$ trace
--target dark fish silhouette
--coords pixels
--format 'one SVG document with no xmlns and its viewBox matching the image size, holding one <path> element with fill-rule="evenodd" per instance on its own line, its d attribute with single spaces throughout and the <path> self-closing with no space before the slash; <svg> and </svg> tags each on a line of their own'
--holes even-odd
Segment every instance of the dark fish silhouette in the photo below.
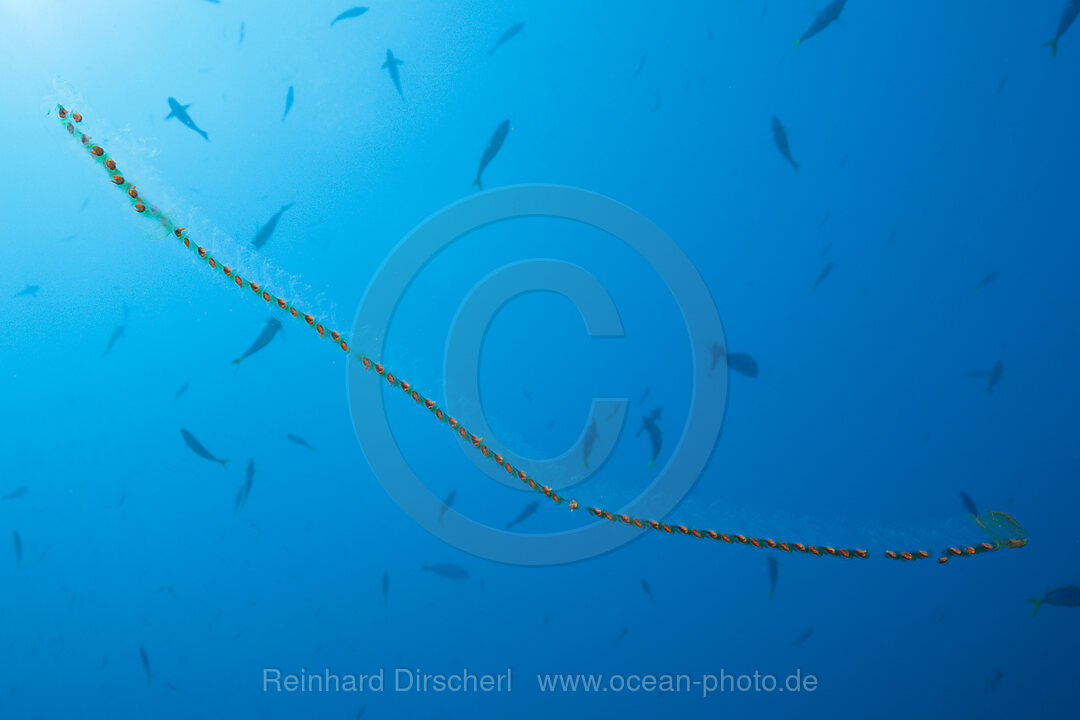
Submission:
<svg viewBox="0 0 1080 720">
<path fill-rule="evenodd" d="M 358 6 L 344 11 L 334 18 L 330 24 L 332 26 L 338 22 L 344 20 L 359 17 L 368 11 L 368 7 Z"/>
<path fill-rule="evenodd" d="M 187 381 L 181 386 L 174 396 L 174 403 L 187 391 L 190 385 L 190 381 Z"/>
<path fill-rule="evenodd" d="M 523 521 L 537 512 L 539 505 L 539 501 L 531 501 L 526 505 L 514 520 L 506 524 L 505 528 L 509 529 Z"/>
<path fill-rule="evenodd" d="M 1001 94 L 1006 84 L 1007 76 L 1002 76 L 1002 77 L 998 85 L 994 94 L 994 98 L 997 99 Z"/>
<path fill-rule="evenodd" d="M 382 592 L 384 600 L 384 605 L 386 605 L 388 601 L 389 583 L 389 575 L 388 570 L 384 570 L 382 577 Z"/>
<path fill-rule="evenodd" d="M 497 49 L 514 37 L 524 28 L 524 22 L 517 22 L 510 27 L 496 42 L 489 51 L 489 56 L 494 55 Z"/>
<path fill-rule="evenodd" d="M 551 617 L 550 613 L 544 615 L 544 617 L 542 621 L 542 627 L 545 628 L 550 624 Z"/>
<path fill-rule="evenodd" d="M 510 126 L 510 122 L 507 118 L 497 127 L 482 155 L 477 173 L 472 185 L 481 190 L 483 189 L 482 182 L 482 173 L 488 165 L 494 158 L 502 146 L 507 136 Z"/>
<path fill-rule="evenodd" d="M 294 102 L 294 87 L 290 85 L 288 89 L 286 98 L 285 107 L 284 113 L 282 119 L 283 123 L 292 107 Z"/>
<path fill-rule="evenodd" d="M 22 544 L 21 536 L 17 531 L 13 531 L 13 543 L 17 567 L 21 566 Z"/>
<path fill-rule="evenodd" d="M 299 445 L 308 449 L 309 451 L 313 451 L 314 449 L 304 438 L 298 435 L 289 433 L 285 435 L 286 439 L 295 444 Z"/>
<path fill-rule="evenodd" d="M 176 117 L 182 124 L 196 132 L 209 142 L 208 134 L 197 126 L 190 117 L 187 111 L 190 105 L 182 105 L 172 97 L 168 97 L 168 103 L 171 110 L 165 119 L 167 120 L 171 118 Z"/>
<path fill-rule="evenodd" d="M 718 343 L 714 343 L 709 349 L 711 356 L 710 374 L 712 373 L 720 359 L 725 359 L 727 366 L 731 369 L 749 377 L 757 377 L 759 370 L 757 362 L 750 356 L 744 353 L 727 353 L 725 348 Z"/>
<path fill-rule="evenodd" d="M 643 391 L 639 399 L 639 404 L 643 404 L 645 400 L 648 396 L 650 391 L 650 386 L 647 386 Z"/>
<path fill-rule="evenodd" d="M 978 516 L 977 506 L 971 497 L 965 492 L 961 492 L 960 495 L 962 503 L 967 512 L 974 516 Z"/>
<path fill-rule="evenodd" d="M 249 463 L 245 472 L 245 483 L 243 489 L 243 504 L 246 505 L 246 502 L 250 494 L 253 484 L 255 469 L 253 459 L 249 459 Z"/>
<path fill-rule="evenodd" d="M 388 70 L 389 74 L 396 89 L 403 100 L 404 99 L 398 67 L 404 62 L 394 56 L 389 48 L 386 54 L 386 59 L 381 68 Z"/>
<path fill-rule="evenodd" d="M 426 565 L 421 568 L 421 572 L 428 571 L 445 578 L 457 580 L 463 580 L 469 577 L 468 571 L 460 565 L 449 563 L 444 564 Z"/>
<path fill-rule="evenodd" d="M 586 469 L 590 467 L 588 461 L 596 440 L 598 436 L 598 432 L 595 420 L 594 418 L 587 429 L 583 443 L 583 465 Z"/>
<path fill-rule="evenodd" d="M 118 340 L 125 333 L 126 325 L 119 325 L 113 332 L 102 357 L 107 356 Z"/>
<path fill-rule="evenodd" d="M 646 64 L 647 58 L 647 54 L 643 54 L 641 58 L 638 66 L 631 78 L 632 80 L 637 78 L 643 70 Z"/>
<path fill-rule="evenodd" d="M 447 511 L 453 504 L 456 498 L 456 490 L 452 489 L 446 497 L 439 512 L 438 518 L 439 522 L 442 522 L 444 516 Z"/>
<path fill-rule="evenodd" d="M 643 591 L 653 600 L 653 594 L 650 586 L 646 579 L 642 579 L 641 584 Z"/>
<path fill-rule="evenodd" d="M 636 436 L 640 436 L 642 431 L 646 431 L 650 439 L 652 451 L 651 457 L 648 466 L 651 469 L 662 448 L 662 434 L 656 422 L 660 417 L 662 408 L 656 408 L 648 415 L 642 417 L 642 426 L 638 431 Z"/>
<path fill-rule="evenodd" d="M 245 36 L 245 22 L 241 21 L 239 29 L 239 33 L 238 46 L 242 44 Z"/>
<path fill-rule="evenodd" d="M 1074 22 L 1080 12 L 1080 0 L 1068 0 L 1067 4 L 1062 13 L 1056 33 L 1053 39 L 1042 44 L 1051 48 L 1052 56 L 1056 58 L 1057 48 L 1058 42 Z"/>
<path fill-rule="evenodd" d="M 797 172 L 799 165 L 793 158 L 791 153 L 786 131 L 781 122 L 777 116 L 773 116 L 771 121 L 774 140 L 776 146 L 782 155 L 792 166 Z"/>
<path fill-rule="evenodd" d="M 295 202 L 291 202 L 281 207 L 257 232 L 253 239 L 252 244 L 255 249 L 261 249 L 271 237 L 282 214 L 293 206 Z"/>
<path fill-rule="evenodd" d="M 1003 671 L 999 668 L 995 668 L 991 677 L 990 681 L 991 691 L 995 690 L 1000 682 L 1003 676 Z"/>
<path fill-rule="evenodd" d="M 37 285 L 27 285 L 24 289 L 17 293 L 14 297 L 36 296 L 41 287 Z"/>
<path fill-rule="evenodd" d="M 773 598 L 778 579 L 778 562 L 775 557 L 770 555 L 767 558 L 770 582 L 769 599 L 772 600 Z"/>
<path fill-rule="evenodd" d="M 758 377 L 758 366 L 755 360 L 749 355 L 742 353 L 729 353 L 726 358 L 728 367 L 748 377 Z"/>
<path fill-rule="evenodd" d="M 526 399 L 530 406 L 533 405 L 533 399 L 528 391 L 523 389 L 522 391 L 523 395 Z"/>
<path fill-rule="evenodd" d="M 140 659 L 149 683 L 152 683 L 150 663 L 146 649 L 142 646 L 139 647 Z"/>
<path fill-rule="evenodd" d="M 361 707 L 359 711 L 354 715 L 354 720 L 360 720 L 364 715 L 366 711 L 366 705 Z"/>
<path fill-rule="evenodd" d="M 187 446 L 198 456 L 218 463 L 225 467 L 230 459 L 218 459 L 203 446 L 190 432 L 185 429 L 181 428 L 180 432 Z"/>
<path fill-rule="evenodd" d="M 987 385 L 983 391 L 987 393 L 992 393 L 993 389 L 999 382 L 1003 373 L 1003 363 L 998 360 L 990 370 L 987 379 Z"/>
<path fill-rule="evenodd" d="M 977 291 L 982 288 L 994 281 L 999 276 L 999 272 L 997 270 L 993 270 L 985 276 L 975 285 L 973 289 Z"/>
<path fill-rule="evenodd" d="M 1044 603 L 1046 604 L 1063 607 L 1080 607 L 1080 587 L 1072 586 L 1065 586 L 1048 592 L 1041 598 L 1027 600 L 1034 604 L 1033 617 Z"/>
<path fill-rule="evenodd" d="M 626 637 L 628 633 L 628 627 L 624 626 L 619 632 L 614 639 L 613 642 L 617 642 Z"/>
<path fill-rule="evenodd" d="M 818 13 L 810 26 L 803 34 L 800 38 L 796 39 L 794 43 L 796 51 L 802 42 L 819 33 L 835 21 L 839 16 L 844 7 L 846 0 L 835 0 Z"/>
<path fill-rule="evenodd" d="M 2 496 L 1 500 L 11 500 L 23 497 L 27 491 L 27 487 L 20 487 L 13 490 Z"/>
<path fill-rule="evenodd" d="M 280 322 L 276 318 L 271 317 L 259 335 L 249 348 L 245 351 L 243 355 L 232 361 L 232 364 L 238 364 L 245 359 L 249 357 L 265 347 L 270 343 L 282 326 Z"/>
<path fill-rule="evenodd" d="M 789 646 L 792 647 L 800 645 L 804 643 L 811 637 L 813 633 L 812 629 L 806 631 L 789 643 Z"/>
<path fill-rule="evenodd" d="M 833 263 L 829 262 L 824 267 L 815 281 L 810 290 L 812 292 L 816 290 L 829 275 L 833 268 Z"/>
</svg>

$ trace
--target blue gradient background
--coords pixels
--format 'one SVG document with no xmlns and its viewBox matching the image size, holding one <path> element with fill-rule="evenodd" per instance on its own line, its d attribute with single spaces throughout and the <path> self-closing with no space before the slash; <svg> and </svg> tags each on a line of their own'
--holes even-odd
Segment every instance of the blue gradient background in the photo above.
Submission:
<svg viewBox="0 0 1080 720">
<path fill-rule="evenodd" d="M 0 0 L 0 123 L 7 169 L 2 182 L 0 495 L 27 486 L 25 497 L 0 502 L 0 714 L 4 717 L 355 717 L 530 717 L 697 713 L 738 717 L 1058 715 L 1075 711 L 1077 611 L 1046 606 L 1034 620 L 1025 599 L 1080 580 L 1076 562 L 1077 444 L 1076 124 L 1080 29 L 1063 37 L 1056 60 L 1041 45 L 1055 30 L 1064 2 L 848 3 L 840 23 L 790 51 L 824 0 L 672 4 L 399 0 L 329 28 L 347 3 L 174 2 L 166 4 Z M 1011 512 L 1032 534 L 1028 548 L 941 566 L 783 556 L 775 598 L 769 602 L 765 552 L 652 535 L 587 563 L 543 569 L 501 566 L 462 554 L 423 531 L 387 497 L 366 463 L 351 425 L 343 360 L 296 325 L 238 369 L 230 365 L 266 323 L 266 311 L 154 234 L 45 112 L 73 92 L 87 125 L 149 197 L 228 256 L 283 204 L 295 201 L 262 253 L 275 281 L 344 330 L 380 261 L 421 220 L 469 194 L 478 159 L 499 121 L 510 117 L 513 130 L 484 175 L 486 187 L 538 182 L 579 186 L 626 203 L 664 229 L 690 257 L 716 297 L 731 350 L 755 356 L 761 377 L 731 376 L 724 433 L 699 484 L 670 519 L 733 531 L 881 550 L 896 537 L 933 548 L 954 541 L 962 489 L 986 508 Z M 480 230 L 423 270 L 388 337 L 387 364 L 430 396 L 440 398 L 446 334 L 459 300 L 492 269 L 530 257 L 566 259 L 593 272 L 617 302 L 627 337 L 590 341 L 575 307 L 550 292 L 515 299 L 494 319 L 479 368 L 486 418 L 520 453 L 555 456 L 579 442 L 591 397 L 627 397 L 634 403 L 614 455 L 583 488 L 614 504 L 649 483 L 647 442 L 635 436 L 641 410 L 663 405 L 667 457 L 688 406 L 688 346 L 672 296 L 648 265 L 602 233 L 560 221 L 532 220 Z M 439 497 L 456 487 L 458 512 L 502 528 L 532 497 L 489 481 L 443 430 L 402 401 L 387 408 L 404 454 Z M 434 672 L 514 672 L 513 694 L 264 694 L 262 668 L 363 673 L 399 666 Z M 538 693 L 536 673 L 720 673 L 814 673 L 820 684 L 813 694 Z M 544 503 L 521 532 L 567 529 L 586 520 Z M 179 439 L 184 426 L 232 464 L 226 471 L 193 455 Z M 212 142 L 165 118 L 168 95 L 181 100 Z M 775 113 L 786 125 L 798 173 L 776 152 L 768 123 Z M 1005 374 L 992 395 L 966 373 L 1000 361 Z M 438 561 L 465 565 L 471 579 L 455 582 L 418 570 Z M 381 67 L 388 46 L 402 60 L 403 103 Z M 249 456 L 258 468 L 248 507 L 232 512 Z M 526 28 L 491 57 L 486 50 L 517 20 Z M 127 335 L 101 355 L 127 304 Z M 836 267 L 816 293 L 807 292 L 827 259 Z M 287 86 L 295 86 L 296 106 L 280 121 Z M 314 453 L 287 443 L 288 432 L 308 438 Z M 23 537 L 21 566 L 11 550 L 11 531 Z M 976 293 L 977 280 L 996 268 L 1001 277 Z M 150 684 L 139 662 L 140 645 L 153 663 Z M 12 297 L 28 283 L 41 285 L 38 297 Z"/>
</svg>

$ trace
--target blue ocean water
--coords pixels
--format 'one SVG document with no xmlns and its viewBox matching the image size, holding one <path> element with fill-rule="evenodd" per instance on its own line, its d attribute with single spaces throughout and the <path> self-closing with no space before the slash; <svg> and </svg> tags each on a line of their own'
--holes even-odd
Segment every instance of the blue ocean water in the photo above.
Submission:
<svg viewBox="0 0 1080 720">
<path fill-rule="evenodd" d="M 838 20 L 792 49 L 828 2 L 549 3 L 398 0 L 334 22 L 349 4 L 185 0 L 166 4 L 0 0 L 0 128 L 6 141 L 0 286 L 3 428 L 0 437 L 0 718 L 136 718 L 575 717 L 636 713 L 748 717 L 1045 715 L 1075 712 L 1077 609 L 1026 602 L 1079 581 L 1074 517 L 1078 502 L 1076 315 L 1077 28 L 1046 48 L 1069 2 L 846 3 Z M 132 205 L 57 122 L 57 102 L 82 113 L 81 129 L 106 149 L 141 194 L 218 258 L 345 335 L 353 357 L 216 273 Z M 868 560 L 812 557 L 599 524 L 584 508 L 631 506 L 646 518 L 762 538 L 870 550 Z M 353 358 L 368 352 L 533 476 L 583 505 L 573 513 L 520 484 Z M 1031 534 L 1027 546 L 936 564 L 943 548 L 982 540 L 959 495 L 1012 516 Z M 285 324 L 267 346 L 234 365 L 274 316 Z M 472 188 L 481 159 L 504 119 L 508 134 Z M 907 563 L 882 556 L 885 549 L 928 549 L 929 559 Z M 250 245 L 261 226 L 290 202 L 263 248 Z M 167 115 L 172 96 L 209 140 Z M 192 452 L 179 430 L 187 429 L 224 467 Z M 782 124 L 796 170 L 776 146 L 773 117 Z M 754 359 L 757 376 L 738 371 L 736 352 Z M 383 62 L 399 57 L 400 94 Z M 732 358 L 713 364 L 713 342 Z"/>
</svg>

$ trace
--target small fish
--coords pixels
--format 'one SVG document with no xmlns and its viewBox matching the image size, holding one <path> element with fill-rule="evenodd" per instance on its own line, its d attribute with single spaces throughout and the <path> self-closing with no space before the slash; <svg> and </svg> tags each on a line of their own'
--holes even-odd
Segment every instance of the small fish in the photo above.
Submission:
<svg viewBox="0 0 1080 720">
<path fill-rule="evenodd" d="M 810 26 L 803 34 L 800 38 L 796 39 L 794 43 L 796 51 L 802 42 L 819 33 L 835 21 L 836 21 L 845 5 L 846 0 L 835 0 L 818 13 Z"/>
<path fill-rule="evenodd" d="M 641 395 L 639 399 L 639 404 L 643 404 L 645 400 L 648 396 L 650 391 L 650 386 L 646 386 Z"/>
<path fill-rule="evenodd" d="M 107 356 L 118 340 L 125 333 L 126 325 L 119 325 L 113 332 L 102 357 Z"/>
<path fill-rule="evenodd" d="M 386 54 L 386 59 L 381 69 L 387 69 L 395 87 L 404 102 L 404 99 L 398 67 L 405 63 L 394 56 L 389 48 Z"/>
<path fill-rule="evenodd" d="M 428 571 L 445 578 L 457 580 L 463 580 L 469 577 L 468 571 L 460 565 L 449 563 L 444 564 L 426 565 L 421 568 L 421 572 Z"/>
<path fill-rule="evenodd" d="M 595 417 L 587 428 L 583 442 L 583 466 L 588 469 L 590 468 L 588 461 L 596 440 L 598 436 L 598 432 L 595 419 Z"/>
<path fill-rule="evenodd" d="M 971 497 L 965 492 L 960 492 L 961 501 L 967 512 L 974 516 L 978 516 L 977 506 Z"/>
<path fill-rule="evenodd" d="M 438 520 L 441 523 L 446 512 L 453 504 L 456 498 L 456 490 L 452 489 L 446 497 L 439 511 Z"/>
<path fill-rule="evenodd" d="M 27 487 L 20 487 L 15 489 L 0 497 L 0 500 L 11 500 L 23 497 L 27 491 Z"/>
<path fill-rule="evenodd" d="M 624 626 L 619 632 L 614 639 L 613 642 L 617 642 L 625 638 L 628 633 L 628 627 Z"/>
<path fill-rule="evenodd" d="M 37 285 L 27 285 L 26 287 L 15 295 L 12 297 L 19 297 L 32 296 L 36 297 L 37 294 L 41 287 Z"/>
<path fill-rule="evenodd" d="M 790 149 L 786 131 L 781 122 L 777 116 L 772 116 L 772 128 L 774 139 L 776 146 L 782 155 L 792 166 L 797 172 L 799 165 L 793 158 Z"/>
<path fill-rule="evenodd" d="M 658 111 L 661 105 L 661 95 L 659 91 L 657 91 L 655 97 L 655 102 L 653 107 L 652 112 Z"/>
<path fill-rule="evenodd" d="M 633 74 L 631 80 L 636 79 L 640 75 L 644 68 L 646 64 L 647 58 L 647 54 L 643 54 L 637 67 L 637 68 Z"/>
<path fill-rule="evenodd" d="M 554 426 L 557 422 L 557 418 L 554 418 L 548 422 L 543 429 L 545 431 L 549 429 Z"/>
<path fill-rule="evenodd" d="M 242 44 L 245 36 L 245 22 L 241 21 L 239 29 L 239 35 L 238 46 Z"/>
<path fill-rule="evenodd" d="M 987 384 L 984 390 L 987 393 L 992 393 L 993 389 L 999 382 L 1003 373 L 1003 364 L 1001 361 L 997 361 L 990 370 L 987 379 Z"/>
<path fill-rule="evenodd" d="M 472 185 L 483 191 L 481 178 L 483 172 L 491 161 L 492 161 L 501 148 L 508 134 L 510 127 L 510 120 L 506 119 L 500 123 L 494 132 L 489 142 L 482 155 L 477 173 Z"/>
<path fill-rule="evenodd" d="M 148 683 L 152 683 L 150 663 L 146 649 L 140 645 L 139 650 L 141 662 L 147 677 Z"/>
<path fill-rule="evenodd" d="M 539 501 L 531 501 L 521 511 L 514 520 L 506 524 L 505 528 L 509 529 L 523 521 L 537 512 L 539 505 Z"/>
<path fill-rule="evenodd" d="M 824 217 L 819 224 L 818 229 L 819 233 L 823 229 L 828 222 L 830 218 L 830 213 L 827 211 Z"/>
<path fill-rule="evenodd" d="M 546 628 L 550 624 L 551 618 L 551 617 L 550 613 L 544 615 L 544 617 L 542 621 L 542 628 Z"/>
<path fill-rule="evenodd" d="M 230 459 L 218 459 L 205 448 L 190 432 L 185 429 L 181 428 L 180 432 L 187 446 L 198 456 L 218 463 L 225 467 Z"/>
<path fill-rule="evenodd" d="M 289 433 L 285 435 L 286 439 L 295 444 L 299 445 L 308 449 L 309 451 L 313 451 L 314 449 L 304 438 L 298 435 Z"/>
<path fill-rule="evenodd" d="M 360 720 L 364 715 L 366 711 L 366 705 L 361 707 L 359 711 L 354 715 L 354 720 Z"/>
<path fill-rule="evenodd" d="M 489 56 L 493 56 L 497 49 L 514 37 L 524 28 L 524 22 L 516 22 L 500 37 L 488 52 Z"/>
<path fill-rule="evenodd" d="M 331 27 L 340 21 L 359 17 L 368 11 L 368 7 L 358 6 L 349 9 L 341 13 L 330 22 Z"/>
<path fill-rule="evenodd" d="M 168 103 L 171 110 L 165 119 L 167 120 L 171 118 L 176 117 L 182 124 L 196 132 L 209 142 L 208 134 L 199 128 L 193 121 L 187 111 L 190 105 L 182 105 L 172 97 L 168 97 Z"/>
<path fill-rule="evenodd" d="M 999 668 L 995 668 L 993 672 L 992 676 L 990 680 L 990 686 L 992 691 L 996 689 L 1001 680 L 1003 676 L 1003 671 Z"/>
<path fill-rule="evenodd" d="M 772 600 L 773 598 L 778 578 L 778 561 L 771 555 L 767 557 L 770 582 L 769 599 Z"/>
<path fill-rule="evenodd" d="M 528 391 L 523 389 L 522 391 L 523 395 L 531 407 L 534 404 L 532 396 L 530 395 Z"/>
<path fill-rule="evenodd" d="M 185 692 L 182 687 L 177 686 L 170 682 L 166 681 L 165 686 L 168 691 L 181 693 Z"/>
<path fill-rule="evenodd" d="M 17 567 L 21 565 L 22 545 L 21 535 L 17 531 L 13 531 L 13 543 Z"/>
<path fill-rule="evenodd" d="M 1065 586 L 1048 592 L 1041 598 L 1027 600 L 1034 604 L 1033 617 L 1037 612 L 1044 603 L 1051 605 L 1063 607 L 1080 607 L 1080 587 L 1072 586 Z"/>
<path fill-rule="evenodd" d="M 190 385 L 190 381 L 187 381 L 181 386 L 174 396 L 174 403 L 187 391 Z"/>
<path fill-rule="evenodd" d="M 835 172 L 838 173 L 845 167 L 848 157 L 845 153 L 842 157 L 838 164 L 837 168 L 836 168 Z"/>
<path fill-rule="evenodd" d="M 789 643 L 789 647 L 792 647 L 800 645 L 804 643 L 811 637 L 813 633 L 812 629 L 806 631 Z"/>
<path fill-rule="evenodd" d="M 389 575 L 388 570 L 384 570 L 382 577 L 382 593 L 384 600 L 384 606 L 388 603 L 389 582 Z"/>
<path fill-rule="evenodd" d="M 982 278 L 974 287 L 973 290 L 977 291 L 994 281 L 999 275 L 999 271 L 993 270 Z"/>
<path fill-rule="evenodd" d="M 245 472 L 245 483 L 243 489 L 243 503 L 245 504 L 250 494 L 253 484 L 255 469 L 253 459 L 249 459 L 249 462 Z"/>
<path fill-rule="evenodd" d="M 749 355 L 742 353 L 728 353 L 726 358 L 728 367 L 748 377 L 757 377 L 759 370 L 757 362 Z"/>
<path fill-rule="evenodd" d="M 641 579 L 641 586 L 644 592 L 648 595 L 650 599 L 653 599 L 653 594 L 651 588 L 649 584 L 646 579 Z"/>
<path fill-rule="evenodd" d="M 823 249 L 819 255 L 819 259 L 824 259 L 831 249 L 831 245 L 826 245 Z"/>
<path fill-rule="evenodd" d="M 240 357 L 232 361 L 232 364 L 238 364 L 245 359 L 249 357 L 265 347 L 270 343 L 282 326 L 279 320 L 272 316 L 266 325 L 252 344 Z"/>
<path fill-rule="evenodd" d="M 284 113 L 282 118 L 282 122 L 284 122 L 287 116 L 293 105 L 294 101 L 294 87 L 290 85 L 288 89 L 286 98 L 285 107 Z"/>
<path fill-rule="evenodd" d="M 810 290 L 813 293 L 829 275 L 833 268 L 833 263 L 829 262 L 824 267 L 815 281 Z"/>
<path fill-rule="evenodd" d="M 1070 27 L 1080 13 L 1080 0 L 1068 0 L 1067 4 L 1062 13 L 1056 33 L 1053 39 L 1042 44 L 1051 48 L 1052 56 L 1056 58 L 1057 48 L 1058 42 Z"/>
<path fill-rule="evenodd" d="M 642 417 L 642 427 L 637 431 L 637 436 L 641 436 L 641 432 L 646 431 L 650 439 L 652 454 L 648 466 L 651 469 L 662 448 L 662 434 L 656 422 L 660 417 L 662 408 L 656 408 L 648 415 Z"/>
<path fill-rule="evenodd" d="M 293 206 L 295 202 L 290 202 L 279 209 L 257 232 L 251 243 L 255 249 L 261 249 L 271 237 L 282 214 Z"/>
</svg>

